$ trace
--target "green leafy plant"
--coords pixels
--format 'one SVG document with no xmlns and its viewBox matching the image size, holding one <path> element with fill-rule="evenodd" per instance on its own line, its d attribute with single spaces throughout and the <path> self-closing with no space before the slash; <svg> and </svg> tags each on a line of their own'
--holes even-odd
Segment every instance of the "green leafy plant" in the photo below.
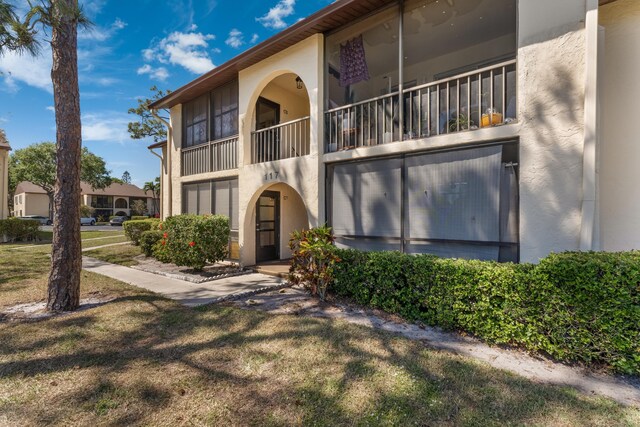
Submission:
<svg viewBox="0 0 640 427">
<path fill-rule="evenodd" d="M 10 219 L 0 220 L 0 242 L 5 241 L 13 242 L 18 241 L 31 241 L 37 239 L 40 225 L 40 222 L 36 220 L 25 220 L 14 218 L 8 218 Z"/>
<path fill-rule="evenodd" d="M 141 215 L 135 215 L 130 217 L 132 221 L 144 220 L 151 219 L 147 216 Z"/>
<path fill-rule="evenodd" d="M 314 295 L 318 295 L 321 299 L 325 301 L 327 291 L 332 279 L 334 264 L 340 260 L 336 255 L 336 249 L 334 245 L 334 237 L 330 227 L 324 226 L 307 230 L 293 232 L 289 242 L 289 246 L 293 253 L 293 258 L 290 269 L 289 280 L 294 284 L 301 284 Z"/>
<path fill-rule="evenodd" d="M 133 220 L 127 221 L 123 223 L 123 228 L 126 236 L 134 245 L 138 246 L 140 243 L 140 239 L 143 232 L 151 230 L 158 229 L 160 222 L 158 219 L 150 219 L 149 218 L 142 220 Z"/>
<path fill-rule="evenodd" d="M 157 228 L 153 230 L 145 231 L 141 233 L 139 241 L 141 249 L 145 255 L 145 256 L 150 257 L 154 255 L 154 249 L 157 243 L 163 239 L 163 232 Z"/>
<path fill-rule="evenodd" d="M 188 214 L 169 217 L 162 223 L 163 239 L 159 243 L 162 247 L 160 257 L 169 260 L 177 265 L 190 267 L 196 270 L 202 270 L 205 265 L 215 263 L 225 259 L 228 252 L 230 230 L 228 217 L 223 215 L 210 215 L 202 216 Z"/>
<path fill-rule="evenodd" d="M 514 345 L 548 355 L 558 360 L 604 366 L 621 373 L 640 374 L 640 252 L 608 253 L 597 252 L 587 253 L 570 252 L 549 255 L 536 265 L 501 263 L 472 260 L 443 259 L 428 255 L 410 255 L 397 252 L 366 252 L 336 249 L 336 254 L 340 259 L 333 268 L 333 292 L 352 299 L 361 304 L 398 314 L 409 320 L 417 320 L 447 329 L 466 331 L 493 343 Z"/>
</svg>

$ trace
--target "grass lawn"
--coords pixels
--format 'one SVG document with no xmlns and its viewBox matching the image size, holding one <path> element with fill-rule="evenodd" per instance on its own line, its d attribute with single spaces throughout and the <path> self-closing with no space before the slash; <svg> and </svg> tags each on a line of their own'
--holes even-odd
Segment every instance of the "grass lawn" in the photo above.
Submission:
<svg viewBox="0 0 640 427">
<path fill-rule="evenodd" d="M 82 297 L 101 295 L 116 298 L 112 302 L 93 309 L 39 322 L 0 322 L 0 425 L 66 424 L 71 425 L 385 425 L 469 425 L 620 426 L 640 424 L 640 410 L 623 407 L 603 398 L 585 396 L 571 389 L 544 386 L 462 357 L 427 349 L 422 343 L 334 320 L 274 315 L 219 306 L 189 309 L 151 293 L 92 273 L 82 272 Z M 0 247 L 0 307 L 44 299 L 48 265 L 47 246 L 41 245 L 16 258 L 5 244 Z"/>
<path fill-rule="evenodd" d="M 102 248 L 85 252 L 85 255 L 111 263 L 127 266 L 137 265 L 139 263 L 133 258 L 142 254 L 141 248 L 136 246 L 129 244 L 131 245 L 125 245 Z M 96 244 L 97 240 L 93 242 L 86 242 Z"/>
</svg>

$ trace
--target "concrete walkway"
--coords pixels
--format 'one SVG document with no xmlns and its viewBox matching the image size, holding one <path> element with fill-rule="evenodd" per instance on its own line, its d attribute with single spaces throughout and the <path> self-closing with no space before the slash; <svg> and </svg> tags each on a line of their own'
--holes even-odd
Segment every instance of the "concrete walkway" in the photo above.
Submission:
<svg viewBox="0 0 640 427">
<path fill-rule="evenodd" d="M 127 241 L 126 242 L 122 242 L 107 244 L 102 245 L 98 246 L 82 248 L 82 252 L 85 252 L 98 249 L 110 247 L 115 246 L 129 245 L 131 242 Z"/>
<path fill-rule="evenodd" d="M 247 296 L 268 289 L 276 289 L 284 286 L 285 282 L 281 279 L 257 273 L 221 279 L 206 283 L 198 284 L 159 275 L 109 263 L 88 257 L 83 257 L 83 269 L 121 281 L 131 285 L 146 289 L 177 301 L 184 305 L 192 307 L 222 301 L 230 297 Z"/>
</svg>

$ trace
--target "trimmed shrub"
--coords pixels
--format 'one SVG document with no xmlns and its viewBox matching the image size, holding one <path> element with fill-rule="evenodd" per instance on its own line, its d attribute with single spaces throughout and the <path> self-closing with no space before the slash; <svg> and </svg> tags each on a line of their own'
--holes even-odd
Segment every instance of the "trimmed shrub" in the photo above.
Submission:
<svg viewBox="0 0 640 427">
<path fill-rule="evenodd" d="M 141 249 L 145 255 L 145 256 L 149 257 L 153 256 L 154 252 L 154 248 L 157 243 L 163 239 L 163 231 L 156 229 L 153 230 L 145 231 L 141 233 L 139 240 Z"/>
<path fill-rule="evenodd" d="M 130 220 L 142 220 L 153 219 L 147 216 L 143 216 L 133 215 L 135 216 L 131 216 Z"/>
<path fill-rule="evenodd" d="M 230 230 L 228 216 L 212 215 L 202 216 L 186 214 L 169 217 L 162 223 L 163 239 L 159 244 L 165 247 L 158 255 L 168 258 L 177 265 L 190 267 L 196 270 L 202 270 L 207 263 L 211 264 L 225 259 L 228 251 Z"/>
<path fill-rule="evenodd" d="M 289 281 L 294 284 L 301 284 L 307 288 L 314 295 L 318 295 L 323 300 L 325 300 L 327 288 L 332 280 L 333 268 L 334 264 L 339 260 L 335 254 L 334 238 L 330 227 L 324 226 L 310 230 L 296 231 L 293 232 L 290 239 L 289 246 L 293 254 L 293 258 L 290 269 L 289 277 Z"/>
<path fill-rule="evenodd" d="M 5 241 L 11 242 L 20 241 L 28 241 L 37 239 L 40 226 L 40 222 L 36 220 L 26 220 L 15 218 L 7 218 L 9 219 L 0 220 L 0 242 Z"/>
<path fill-rule="evenodd" d="M 123 228 L 126 236 L 134 245 L 138 246 L 140 243 L 140 238 L 143 232 L 151 230 L 158 229 L 160 221 L 156 219 L 146 219 L 144 220 L 135 220 L 127 221 L 123 223 Z"/>
<path fill-rule="evenodd" d="M 606 366 L 620 373 L 640 374 L 640 252 L 612 253 L 582 253 L 570 252 L 550 255 L 537 264 L 516 264 L 454 259 L 442 259 L 428 255 L 410 255 L 397 252 L 366 252 L 338 249 L 336 253 L 340 260 L 334 267 L 332 288 L 336 294 L 348 297 L 359 303 L 398 314 L 409 320 L 417 320 L 451 330 L 463 330 L 494 343 L 515 345 L 546 354 L 558 360 Z"/>
</svg>

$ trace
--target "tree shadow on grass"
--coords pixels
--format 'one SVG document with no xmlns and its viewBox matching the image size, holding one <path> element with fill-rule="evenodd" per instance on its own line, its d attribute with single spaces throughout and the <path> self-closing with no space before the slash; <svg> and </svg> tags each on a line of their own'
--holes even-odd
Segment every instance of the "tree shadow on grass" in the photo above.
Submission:
<svg viewBox="0 0 640 427">
<path fill-rule="evenodd" d="M 181 307 L 159 296 L 144 294 L 121 297 L 106 305 L 87 312 L 31 324 L 0 324 L 0 382 L 13 381 L 25 388 L 55 380 L 69 388 L 55 403 L 44 408 L 32 402 L 0 405 L 0 411 L 13 411 L 22 423 L 62 423 L 71 413 L 81 421 L 117 424 L 177 423 L 184 416 L 195 423 L 258 425 L 316 424 L 321 425 L 495 424 L 560 423 L 579 425 L 625 423 L 625 410 L 607 401 L 588 399 L 571 390 L 540 385 L 450 354 L 425 349 L 421 343 L 335 320 L 276 315 L 214 306 L 195 310 Z"/>
</svg>

